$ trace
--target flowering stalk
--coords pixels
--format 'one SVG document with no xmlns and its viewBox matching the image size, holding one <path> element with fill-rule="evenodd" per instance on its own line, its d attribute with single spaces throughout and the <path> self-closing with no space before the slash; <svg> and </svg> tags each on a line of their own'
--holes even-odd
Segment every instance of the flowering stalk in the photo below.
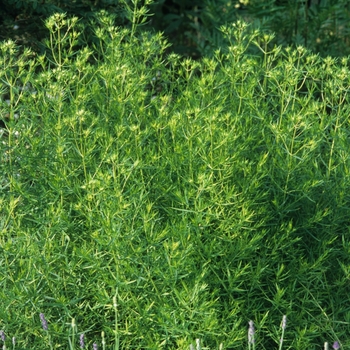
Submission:
<svg viewBox="0 0 350 350">
<path fill-rule="evenodd" d="M 41 312 L 39 316 L 41 321 L 42 327 L 44 331 L 48 331 L 48 324 L 43 313 L 42 314 Z"/>
<path fill-rule="evenodd" d="M 75 318 L 72 318 L 71 326 L 72 334 L 71 339 L 69 336 L 68 339 L 69 345 L 71 350 L 73 350 L 75 345 L 75 337 L 76 327 Z"/>
<path fill-rule="evenodd" d="M 282 324 L 281 326 L 282 330 L 282 334 L 280 340 L 279 350 L 283 349 L 282 348 L 284 336 L 285 328 L 286 330 L 287 318 L 285 314 L 282 319 Z"/>
<path fill-rule="evenodd" d="M 102 349 L 105 350 L 105 346 L 106 342 L 105 339 L 105 335 L 104 331 L 101 332 L 102 344 Z"/>
<path fill-rule="evenodd" d="M 116 290 L 116 294 L 113 298 L 113 306 L 115 314 L 115 350 L 119 350 L 119 339 L 118 322 L 118 307 L 117 300 L 118 290 Z"/>
<path fill-rule="evenodd" d="M 39 315 L 41 322 L 42 327 L 43 329 L 47 334 L 49 345 L 49 346 L 51 350 L 53 349 L 50 335 L 48 331 L 48 324 L 44 314 L 42 313 L 39 314 Z"/>
<path fill-rule="evenodd" d="M 249 321 L 248 338 L 248 346 L 249 350 L 253 349 L 254 350 L 255 350 L 255 331 L 254 324 L 252 320 Z"/>
<path fill-rule="evenodd" d="M 0 336 L 3 343 L 3 350 L 7 349 L 6 348 L 6 343 L 5 345 L 6 338 L 5 333 L 2 329 L 0 332 Z"/>
<path fill-rule="evenodd" d="M 83 332 L 80 336 L 80 348 L 83 349 L 85 344 L 84 339 L 84 334 Z"/>
</svg>

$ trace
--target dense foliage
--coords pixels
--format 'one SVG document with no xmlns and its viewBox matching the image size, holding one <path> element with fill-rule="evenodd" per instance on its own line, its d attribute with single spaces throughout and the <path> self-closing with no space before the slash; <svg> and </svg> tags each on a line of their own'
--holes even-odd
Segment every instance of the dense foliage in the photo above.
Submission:
<svg viewBox="0 0 350 350">
<path fill-rule="evenodd" d="M 165 53 L 169 45 L 162 35 L 135 31 L 143 17 L 135 18 L 131 29 L 116 29 L 111 18 L 102 13 L 94 24 L 95 42 L 75 51 L 77 40 L 76 21 L 57 14 L 46 21 L 50 34 L 47 55 L 35 55 L 28 50 L 18 56 L 16 45 L 9 41 L 0 45 L 1 114 L 7 118 L 0 145 L 0 270 L 1 326 L 8 335 L 15 336 L 20 348 L 43 349 L 52 344 L 58 348 L 66 348 L 67 328 L 73 318 L 89 344 L 98 340 L 103 330 L 109 348 L 117 333 L 122 349 L 184 349 L 198 337 L 211 349 L 222 343 L 227 350 L 246 346 L 246 327 L 250 318 L 256 322 L 257 348 L 272 348 L 279 343 L 278 325 L 283 315 L 288 316 L 285 346 L 299 350 L 315 348 L 326 340 L 339 340 L 348 347 L 350 314 L 346 297 L 349 293 L 350 250 L 349 233 L 350 182 L 348 149 L 349 141 L 349 63 L 347 59 L 320 58 L 301 47 L 294 49 L 269 48 L 274 36 L 247 29 L 242 22 L 220 28 L 227 44 L 210 57 L 196 61 Z M 47 338 L 40 324 L 39 313 L 46 314 L 51 338 Z"/>
</svg>

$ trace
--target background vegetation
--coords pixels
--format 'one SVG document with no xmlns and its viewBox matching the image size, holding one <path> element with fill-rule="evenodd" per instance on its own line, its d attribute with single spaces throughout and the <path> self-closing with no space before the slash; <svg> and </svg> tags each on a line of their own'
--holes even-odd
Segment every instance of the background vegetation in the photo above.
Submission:
<svg viewBox="0 0 350 350">
<path fill-rule="evenodd" d="M 156 0 L 151 7 L 152 18 L 150 17 L 147 26 L 157 31 L 163 31 L 172 44 L 172 51 L 197 58 L 204 55 L 210 55 L 215 48 L 225 45 L 225 39 L 219 29 L 221 25 L 235 22 L 240 18 L 252 24 L 254 28 L 260 28 L 266 32 L 277 33 L 274 44 L 286 46 L 295 45 L 302 45 L 324 56 L 347 56 L 350 52 L 350 30 L 348 25 L 350 18 L 350 3 L 346 0 L 270 0 L 266 1 L 256 0 Z M 117 15 L 117 25 L 128 26 L 128 13 L 125 9 L 125 5 L 134 8 L 134 4 L 145 5 L 148 1 L 116 0 L 2 0 L 2 14 L 4 23 L 2 27 L 3 38 L 12 37 L 25 42 L 34 40 L 37 36 L 38 29 L 46 17 L 56 12 L 65 12 L 88 21 L 96 11 L 103 10 Z M 14 31 L 13 26 L 18 25 L 18 29 Z"/>
</svg>

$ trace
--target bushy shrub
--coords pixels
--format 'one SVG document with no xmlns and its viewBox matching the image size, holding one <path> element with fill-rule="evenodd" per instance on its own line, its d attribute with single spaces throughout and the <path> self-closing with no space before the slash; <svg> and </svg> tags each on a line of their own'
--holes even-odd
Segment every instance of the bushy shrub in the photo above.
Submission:
<svg viewBox="0 0 350 350">
<path fill-rule="evenodd" d="M 17 338 L 19 346 L 28 349 L 47 349 L 38 317 L 43 312 L 51 326 L 50 344 L 64 348 L 66 327 L 74 317 L 89 346 L 104 330 L 108 346 L 115 337 L 115 307 L 118 311 L 118 333 L 121 348 L 185 349 L 198 336 L 209 347 L 241 348 L 247 344 L 245 325 L 251 318 L 256 322 L 257 348 L 271 348 L 280 342 L 278 326 L 283 315 L 288 315 L 289 325 L 284 344 L 293 349 L 304 350 L 338 337 L 348 346 L 350 317 L 345 296 L 349 294 L 349 156 L 349 63 L 347 59 L 320 58 L 301 47 L 295 49 L 269 48 L 273 36 L 255 31 L 248 33 L 243 21 L 220 28 L 229 45 L 202 60 L 182 59 L 176 54 L 165 55 L 168 44 L 162 35 L 136 32 L 137 20 L 132 29 L 114 28 L 112 19 L 103 12 L 94 27 L 97 43 L 76 51 L 76 20 L 57 14 L 48 20 L 50 54 L 35 56 L 28 50 L 19 56 L 14 42 L 1 43 L 0 70 L 1 90 L 5 97 L 1 102 L 1 115 L 7 118 L 0 145 L 0 287 L 2 329 Z"/>
</svg>

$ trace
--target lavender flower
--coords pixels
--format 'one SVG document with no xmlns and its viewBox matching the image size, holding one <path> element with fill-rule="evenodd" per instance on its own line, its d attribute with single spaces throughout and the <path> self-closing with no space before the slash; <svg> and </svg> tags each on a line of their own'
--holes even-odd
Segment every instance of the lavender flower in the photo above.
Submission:
<svg viewBox="0 0 350 350">
<path fill-rule="evenodd" d="M 0 332 L 0 336 L 2 341 L 5 342 L 6 339 L 5 334 L 5 333 L 2 329 Z"/>
<path fill-rule="evenodd" d="M 336 350 L 340 349 L 340 346 L 338 341 L 335 341 L 333 344 L 333 349 Z"/>
<path fill-rule="evenodd" d="M 98 350 L 98 345 L 95 343 L 93 343 L 93 350 Z"/>
<path fill-rule="evenodd" d="M 84 334 L 83 332 L 80 336 L 80 348 L 82 348 L 83 349 L 85 344 L 84 343 Z"/>
<path fill-rule="evenodd" d="M 48 329 L 48 324 L 43 313 L 40 313 L 40 318 L 42 325 L 43 330 L 47 331 Z"/>
<path fill-rule="evenodd" d="M 248 344 L 254 344 L 255 340 L 254 338 L 255 332 L 254 324 L 252 320 L 249 321 L 248 338 Z"/>
</svg>

